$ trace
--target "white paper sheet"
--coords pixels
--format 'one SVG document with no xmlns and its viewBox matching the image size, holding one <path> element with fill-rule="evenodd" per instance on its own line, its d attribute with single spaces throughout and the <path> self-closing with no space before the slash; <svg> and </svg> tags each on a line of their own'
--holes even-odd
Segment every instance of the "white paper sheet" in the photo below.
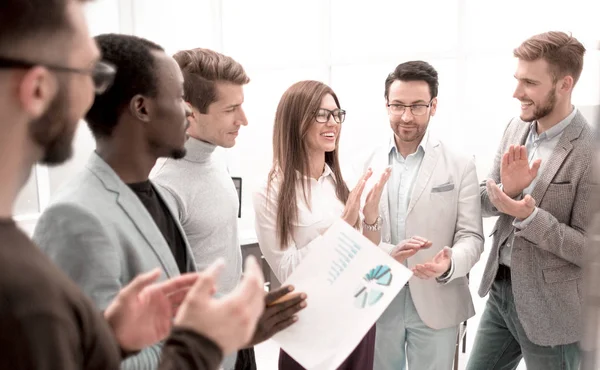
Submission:
<svg viewBox="0 0 600 370">
<path fill-rule="evenodd" d="M 299 265 L 284 284 L 291 284 L 295 286 L 295 291 L 307 293 L 307 307 L 299 313 L 299 321 L 273 337 L 280 347 L 307 369 L 335 369 L 348 357 L 412 275 L 411 271 L 396 261 L 345 222 L 340 220 L 330 227 L 324 235 L 320 243 Z"/>
</svg>

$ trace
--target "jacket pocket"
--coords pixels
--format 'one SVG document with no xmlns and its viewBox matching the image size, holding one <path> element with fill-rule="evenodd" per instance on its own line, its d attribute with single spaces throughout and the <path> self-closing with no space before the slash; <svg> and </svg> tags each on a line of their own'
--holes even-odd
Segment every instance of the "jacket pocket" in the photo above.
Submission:
<svg viewBox="0 0 600 370">
<path fill-rule="evenodd" d="M 582 269 L 580 267 L 570 264 L 560 266 L 558 267 L 546 268 L 542 270 L 545 282 L 550 283 L 564 282 L 574 280 L 581 279 L 583 275 Z"/>
<path fill-rule="evenodd" d="M 432 186 L 431 193 L 438 193 L 447 192 L 453 190 L 455 186 L 454 185 L 453 183 L 448 183 L 433 187 Z"/>
</svg>

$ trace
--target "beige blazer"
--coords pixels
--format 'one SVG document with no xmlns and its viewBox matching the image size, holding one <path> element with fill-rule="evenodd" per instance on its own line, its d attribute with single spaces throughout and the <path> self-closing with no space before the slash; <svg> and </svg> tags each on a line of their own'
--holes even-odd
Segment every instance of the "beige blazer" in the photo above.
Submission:
<svg viewBox="0 0 600 370">
<path fill-rule="evenodd" d="M 407 260 L 408 267 L 429 261 L 445 246 L 453 248 L 454 272 L 450 281 L 444 284 L 437 283 L 435 279 L 423 280 L 413 276 L 409 282 L 412 299 L 420 317 L 426 325 L 434 329 L 440 329 L 454 326 L 474 315 L 474 309 L 466 275 L 479 259 L 483 249 L 484 243 L 478 180 L 473 157 L 458 154 L 430 135 L 425 146 L 425 154 L 416 179 L 408 208 L 405 228 L 407 238 L 415 235 L 430 239 L 434 245 L 430 248 L 419 252 Z M 371 167 L 374 173 L 364 190 L 365 195 L 389 163 L 389 145 L 386 144 L 372 151 L 355 169 L 354 178 Z M 387 185 L 380 202 L 380 213 L 383 219 L 381 248 L 389 252 L 395 246 L 391 244 L 390 218 Z"/>
</svg>

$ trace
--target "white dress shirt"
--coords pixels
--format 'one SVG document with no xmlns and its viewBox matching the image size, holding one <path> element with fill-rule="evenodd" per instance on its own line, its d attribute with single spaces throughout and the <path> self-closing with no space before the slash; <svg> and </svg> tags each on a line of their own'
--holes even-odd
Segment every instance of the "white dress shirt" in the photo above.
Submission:
<svg viewBox="0 0 600 370">
<path fill-rule="evenodd" d="M 255 213 L 255 227 L 258 241 L 262 253 L 280 282 L 284 282 L 306 255 L 315 248 L 315 243 L 334 222 L 340 219 L 345 205 L 337 198 L 335 189 L 336 181 L 331 169 L 325 164 L 324 172 L 318 180 L 312 178 L 302 177 L 298 175 L 296 183 L 296 198 L 298 213 L 298 217 L 291 230 L 291 239 L 283 247 L 279 244 L 277 236 L 277 223 L 278 197 L 281 183 L 279 179 L 274 180 L 268 192 L 266 181 L 253 195 L 253 201 Z M 302 189 L 302 181 L 306 181 L 308 205 L 305 201 Z"/>
</svg>

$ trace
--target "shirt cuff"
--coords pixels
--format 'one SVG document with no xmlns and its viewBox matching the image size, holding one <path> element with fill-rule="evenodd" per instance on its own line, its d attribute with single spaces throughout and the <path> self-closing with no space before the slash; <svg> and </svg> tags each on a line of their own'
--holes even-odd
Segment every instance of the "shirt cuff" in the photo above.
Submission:
<svg viewBox="0 0 600 370">
<path fill-rule="evenodd" d="M 523 229 L 527 227 L 532 221 L 534 219 L 538 212 L 538 207 L 535 207 L 533 212 L 525 219 L 520 221 L 515 218 L 513 221 L 513 226 L 519 229 Z"/>
<path fill-rule="evenodd" d="M 451 260 L 451 264 L 449 270 L 440 276 L 436 278 L 436 281 L 441 284 L 446 283 L 450 280 L 453 275 L 454 271 L 454 262 L 452 257 Z"/>
</svg>

